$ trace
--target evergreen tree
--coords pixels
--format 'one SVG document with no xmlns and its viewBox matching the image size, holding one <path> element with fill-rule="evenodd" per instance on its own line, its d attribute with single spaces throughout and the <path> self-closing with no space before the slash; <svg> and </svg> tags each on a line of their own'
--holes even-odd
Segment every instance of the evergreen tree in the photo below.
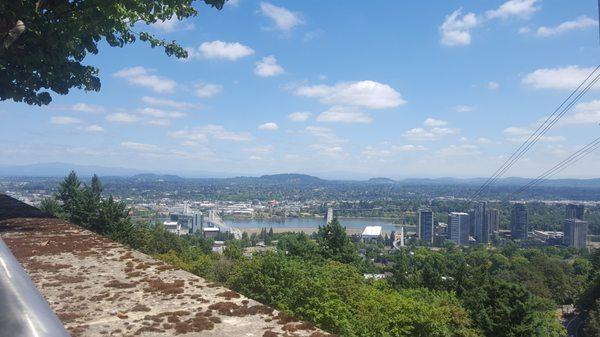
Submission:
<svg viewBox="0 0 600 337">
<path fill-rule="evenodd" d="M 317 243 L 319 244 L 321 251 L 325 258 L 331 259 L 345 263 L 352 263 L 358 261 L 358 256 L 355 248 L 346 233 L 345 227 L 342 227 L 337 218 L 334 218 L 333 220 L 324 226 L 318 228 L 317 239 Z"/>
<path fill-rule="evenodd" d="M 62 212 L 61 205 L 53 198 L 46 198 L 41 201 L 41 202 L 39 206 L 39 209 L 44 212 L 56 217 L 60 217 L 64 214 Z"/>
<path fill-rule="evenodd" d="M 79 212 L 81 208 L 82 194 L 81 183 L 75 171 L 71 171 L 67 177 L 60 183 L 56 197 L 62 204 L 62 209 L 67 215 L 69 219 L 77 224 L 81 224 L 81 220 L 79 216 Z"/>
<path fill-rule="evenodd" d="M 99 202 L 100 201 L 103 188 L 98 176 L 94 174 L 91 181 L 90 191 L 93 198 Z"/>
</svg>

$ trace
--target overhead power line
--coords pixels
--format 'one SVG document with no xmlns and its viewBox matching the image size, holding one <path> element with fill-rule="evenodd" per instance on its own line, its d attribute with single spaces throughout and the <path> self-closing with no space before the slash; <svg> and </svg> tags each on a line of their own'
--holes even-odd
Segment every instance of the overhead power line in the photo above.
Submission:
<svg viewBox="0 0 600 337">
<path fill-rule="evenodd" d="M 515 196 L 528 190 L 537 185 L 543 181 L 558 173 L 580 160 L 584 158 L 600 147 L 600 137 L 597 138 L 566 158 L 555 165 L 531 181 L 509 196 Z"/>
<path fill-rule="evenodd" d="M 470 200 L 475 200 L 488 187 L 496 181 L 522 157 L 540 139 L 544 136 L 546 132 L 560 120 L 579 100 L 600 78 L 600 64 L 594 68 L 594 69 L 578 86 L 545 120 L 511 155 L 494 173 L 491 177 L 486 180 L 482 186 L 471 196 Z"/>
</svg>

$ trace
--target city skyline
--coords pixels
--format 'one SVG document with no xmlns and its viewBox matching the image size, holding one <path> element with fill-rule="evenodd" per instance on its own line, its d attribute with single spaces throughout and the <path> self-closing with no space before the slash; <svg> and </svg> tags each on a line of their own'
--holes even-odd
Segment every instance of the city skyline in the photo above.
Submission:
<svg viewBox="0 0 600 337">
<path fill-rule="evenodd" d="M 102 46 L 98 55 L 90 55 L 85 61 L 99 66 L 102 89 L 99 93 L 74 90 L 65 96 L 54 95 L 52 104 L 41 108 L 5 101 L 0 104 L 0 165 L 18 165 L 59 161 L 87 165 L 123 167 L 153 172 L 213 172 L 254 175 L 291 172 L 338 178 L 391 177 L 488 177 L 594 67 L 598 50 L 597 11 L 595 2 L 578 2 L 566 8 L 550 1 L 516 1 L 522 6 L 510 7 L 503 0 L 474 3 L 455 1 L 436 4 L 405 4 L 385 2 L 369 7 L 355 2 L 341 8 L 331 4 L 316 6 L 308 2 L 238 0 L 227 3 L 222 11 L 199 6 L 199 16 L 183 21 L 171 20 L 146 28 L 189 49 L 190 59 L 183 61 L 167 57 L 161 50 L 138 44 L 121 49 Z M 569 113 L 505 176 L 534 177 L 574 151 L 597 135 L 600 119 L 600 97 L 596 88 L 587 93 Z M 587 178 L 596 177 L 600 156 L 596 152 L 556 177 Z"/>
</svg>

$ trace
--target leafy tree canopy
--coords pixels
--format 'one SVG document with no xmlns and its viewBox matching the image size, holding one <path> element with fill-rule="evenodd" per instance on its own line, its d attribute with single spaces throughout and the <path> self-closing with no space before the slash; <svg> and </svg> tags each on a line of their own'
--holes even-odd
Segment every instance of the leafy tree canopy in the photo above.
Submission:
<svg viewBox="0 0 600 337">
<path fill-rule="evenodd" d="M 108 0 L 12 0 L 0 2 L 0 84 L 0 100 L 11 99 L 18 102 L 25 102 L 32 105 L 45 105 L 50 103 L 52 99 L 48 90 L 61 94 L 67 94 L 72 87 L 89 91 L 98 91 L 101 86 L 97 67 L 82 64 L 86 54 L 98 54 L 98 44 L 102 39 L 112 47 L 121 47 L 139 40 L 149 43 L 153 47 L 162 47 L 169 56 L 173 55 L 180 58 L 187 57 L 187 52 L 174 41 L 160 39 L 150 33 L 137 30 L 145 28 L 141 24 L 150 24 L 175 17 L 181 19 L 196 15 L 197 11 L 192 5 L 195 0 L 128 0 L 124 1 Z M 226 0 L 203 0 L 206 4 L 221 9 Z"/>
</svg>

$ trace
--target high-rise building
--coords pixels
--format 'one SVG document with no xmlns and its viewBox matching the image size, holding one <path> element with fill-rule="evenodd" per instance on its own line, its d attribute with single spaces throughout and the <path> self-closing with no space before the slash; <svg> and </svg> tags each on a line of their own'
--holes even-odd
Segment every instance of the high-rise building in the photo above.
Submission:
<svg viewBox="0 0 600 337">
<path fill-rule="evenodd" d="M 469 245 L 470 227 L 470 217 L 468 213 L 452 212 L 449 216 L 448 227 L 449 225 L 450 240 L 456 243 L 456 244 L 465 246 Z"/>
<path fill-rule="evenodd" d="M 474 235 L 477 243 L 481 243 L 486 244 L 490 242 L 490 230 L 488 222 L 487 213 L 487 202 L 481 202 L 475 206 L 474 211 L 474 225 L 473 223 L 474 231 Z"/>
<path fill-rule="evenodd" d="M 433 212 L 429 210 L 418 210 L 418 219 L 417 230 L 418 238 L 423 241 L 429 244 L 432 244 L 434 240 L 434 225 Z"/>
<path fill-rule="evenodd" d="M 203 216 L 202 212 L 197 212 L 192 215 L 192 225 L 190 229 L 190 234 L 195 234 L 197 231 L 202 232 L 203 220 Z"/>
<path fill-rule="evenodd" d="M 526 240 L 528 236 L 528 219 L 527 208 L 525 204 L 519 203 L 514 203 L 511 213 L 511 232 L 513 239 Z"/>
<path fill-rule="evenodd" d="M 489 229 L 491 233 L 495 235 L 498 234 L 500 221 L 499 220 L 499 211 L 496 209 L 487 209 L 486 213 L 486 217 Z"/>
<path fill-rule="evenodd" d="M 563 243 L 570 247 L 574 247 L 580 249 L 584 249 L 587 245 L 587 241 L 588 223 L 585 221 L 573 218 L 564 220 L 563 231 Z"/>
<path fill-rule="evenodd" d="M 576 219 L 583 220 L 584 210 L 584 205 L 580 204 L 570 204 L 566 205 L 566 214 L 565 218 L 568 219 Z"/>
<path fill-rule="evenodd" d="M 469 221 L 470 225 L 469 230 L 469 235 L 474 237 L 475 235 L 475 230 L 474 226 L 475 222 L 475 211 L 474 209 L 470 209 L 468 212 L 469 216 Z"/>
</svg>

